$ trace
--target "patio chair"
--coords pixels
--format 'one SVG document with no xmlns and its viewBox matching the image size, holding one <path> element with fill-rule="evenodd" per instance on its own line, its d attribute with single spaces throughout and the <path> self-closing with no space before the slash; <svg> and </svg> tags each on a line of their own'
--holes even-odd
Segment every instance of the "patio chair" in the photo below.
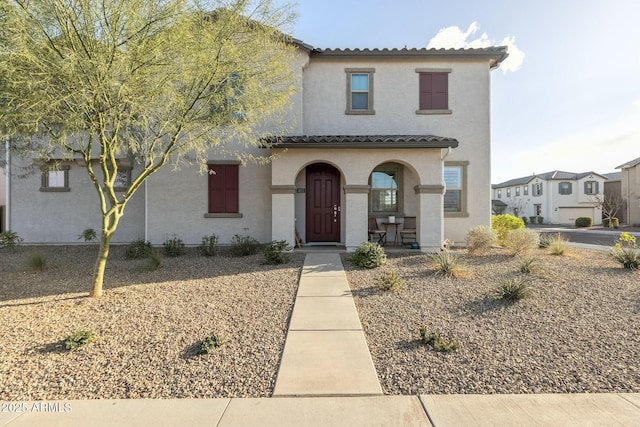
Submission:
<svg viewBox="0 0 640 427">
<path fill-rule="evenodd" d="M 368 220 L 368 231 L 369 241 L 373 241 L 375 235 L 377 243 L 383 246 L 385 242 L 386 238 L 387 232 L 386 230 L 382 229 L 378 226 L 376 218 L 370 217 Z"/>
<path fill-rule="evenodd" d="M 416 221 L 416 216 L 409 216 L 404 218 L 403 228 L 400 232 L 402 244 L 404 244 L 405 240 L 410 241 L 417 242 Z"/>
</svg>

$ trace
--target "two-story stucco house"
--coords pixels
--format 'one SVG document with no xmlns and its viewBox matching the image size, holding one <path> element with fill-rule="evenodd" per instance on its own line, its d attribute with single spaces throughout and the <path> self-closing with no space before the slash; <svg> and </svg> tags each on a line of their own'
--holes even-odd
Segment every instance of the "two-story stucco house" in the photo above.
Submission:
<svg viewBox="0 0 640 427">
<path fill-rule="evenodd" d="M 493 185 L 493 198 L 507 205 L 507 212 L 522 217 L 542 217 L 542 222 L 556 224 L 574 224 L 577 217 L 592 217 L 594 225 L 602 223 L 602 211 L 598 204 L 602 199 L 606 177 L 594 172 L 577 173 L 558 171 L 554 171 L 514 179 Z"/>
<path fill-rule="evenodd" d="M 621 175 L 620 179 L 621 183 L 621 194 L 626 203 L 625 209 L 626 209 L 625 215 L 629 224 L 633 225 L 640 224 L 640 158 L 635 159 L 630 161 L 617 167 L 616 169 L 621 169 Z"/>
<path fill-rule="evenodd" d="M 221 243 L 229 243 L 235 234 L 249 235 L 263 242 L 282 239 L 294 244 L 296 232 L 304 244 L 338 244 L 352 250 L 368 239 L 368 218 L 375 217 L 381 222 L 391 214 L 401 222 L 407 215 L 416 217 L 417 241 L 425 252 L 440 248 L 445 238 L 463 242 L 467 228 L 490 223 L 491 209 L 490 158 L 490 74 L 508 55 L 505 47 L 469 49 L 317 49 L 299 42 L 294 65 L 301 86 L 291 102 L 291 116 L 295 118 L 292 134 L 275 139 L 275 148 L 251 148 L 252 154 L 273 156 L 271 163 L 241 165 L 237 160 L 210 154 L 208 175 L 199 174 L 197 166 L 174 170 L 169 167 L 152 176 L 128 206 L 113 242 L 126 242 L 143 238 L 157 245 L 175 233 L 188 244 L 199 244 L 203 236 L 216 233 Z M 95 192 L 81 166 L 70 162 L 57 171 L 46 171 L 40 176 L 11 180 L 11 193 L 23 195 L 11 204 L 11 227 L 28 242 L 76 242 L 78 234 L 85 228 L 99 229 L 100 219 Z M 122 186 L 126 186 L 136 171 L 135 163 L 122 172 Z"/>
</svg>

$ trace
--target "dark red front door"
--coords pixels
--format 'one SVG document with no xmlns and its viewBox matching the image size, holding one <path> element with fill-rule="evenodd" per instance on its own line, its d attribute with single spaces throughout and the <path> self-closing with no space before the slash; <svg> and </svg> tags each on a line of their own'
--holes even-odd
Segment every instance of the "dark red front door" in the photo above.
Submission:
<svg viewBox="0 0 640 427">
<path fill-rule="evenodd" d="M 307 167 L 306 172 L 306 242 L 339 242 L 340 238 L 340 172 L 335 168 L 327 164 L 315 164 Z"/>
</svg>

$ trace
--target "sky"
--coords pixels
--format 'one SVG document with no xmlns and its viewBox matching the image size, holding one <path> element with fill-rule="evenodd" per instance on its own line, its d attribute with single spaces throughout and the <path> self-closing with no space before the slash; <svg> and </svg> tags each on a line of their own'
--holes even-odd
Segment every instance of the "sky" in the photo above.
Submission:
<svg viewBox="0 0 640 427">
<path fill-rule="evenodd" d="M 556 170 L 575 172 L 594 171 L 598 173 L 616 172 L 616 167 L 640 156 L 640 0 L 370 0 L 298 0 L 294 8 L 298 18 L 288 32 L 312 46 L 320 48 L 362 48 L 483 47 L 491 45 L 509 45 L 510 56 L 492 75 L 492 183 L 496 184 L 514 178 Z"/>
</svg>

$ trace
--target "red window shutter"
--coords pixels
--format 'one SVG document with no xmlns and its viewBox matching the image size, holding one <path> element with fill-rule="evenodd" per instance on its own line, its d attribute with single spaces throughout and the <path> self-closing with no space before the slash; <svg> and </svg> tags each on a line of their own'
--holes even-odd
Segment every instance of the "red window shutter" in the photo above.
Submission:
<svg viewBox="0 0 640 427">
<path fill-rule="evenodd" d="M 422 110 L 448 109 L 448 73 L 421 73 L 419 76 L 419 108 Z"/>
<path fill-rule="evenodd" d="M 238 197 L 239 195 L 239 169 L 238 165 L 209 165 L 209 213 L 238 213 L 239 209 Z"/>
</svg>

